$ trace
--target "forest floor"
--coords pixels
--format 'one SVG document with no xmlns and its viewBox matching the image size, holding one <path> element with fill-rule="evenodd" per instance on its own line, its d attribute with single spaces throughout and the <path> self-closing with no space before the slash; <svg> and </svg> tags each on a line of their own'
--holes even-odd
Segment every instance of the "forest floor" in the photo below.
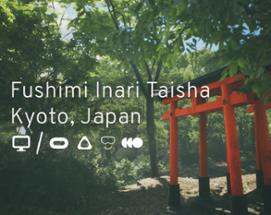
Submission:
<svg viewBox="0 0 271 215">
<path fill-rule="evenodd" d="M 225 175 L 227 171 L 227 164 L 224 160 L 216 161 L 208 156 L 208 172 L 210 179 L 211 200 L 205 202 L 199 201 L 198 179 L 195 179 L 199 172 L 198 164 L 182 164 L 181 169 L 180 167 L 178 182 L 180 186 L 181 202 L 181 211 L 171 211 L 167 209 L 168 199 L 168 194 L 169 176 L 162 176 L 159 178 L 146 178 L 141 180 L 136 184 L 127 186 L 125 190 L 120 190 L 111 194 L 113 198 L 121 200 L 121 204 L 106 209 L 96 214 L 101 215 L 116 215 L 120 214 L 129 215 L 159 215 L 172 214 L 195 215 L 205 215 L 226 214 L 230 213 L 229 197 L 227 193 L 227 184 Z M 246 162 L 242 162 L 242 178 L 244 194 L 247 194 L 248 205 L 249 209 L 249 214 L 260 214 L 263 208 L 262 206 L 261 191 L 256 190 L 256 175 L 246 173 L 255 171 L 255 165 L 253 161 Z M 164 172 L 165 175 L 168 172 Z"/>
<path fill-rule="evenodd" d="M 198 188 L 198 181 L 195 177 L 198 173 L 198 164 L 183 165 L 179 172 L 179 176 L 178 181 L 180 186 L 181 202 L 181 211 L 174 212 L 167 209 L 168 199 L 168 192 L 169 176 L 165 172 L 161 173 L 166 175 L 157 178 L 146 178 L 139 181 L 135 184 L 127 186 L 124 189 L 116 191 L 104 191 L 98 190 L 91 194 L 93 201 L 85 204 L 92 204 L 96 212 L 80 213 L 80 215 L 89 215 L 93 214 L 100 215 L 153 215 L 174 214 L 197 215 L 203 215 L 228 214 L 230 209 L 229 206 L 229 199 L 227 191 L 226 177 L 217 177 L 225 175 L 228 167 L 224 161 L 219 162 L 212 159 L 213 158 L 208 158 L 208 171 L 210 178 L 211 200 L 202 204 L 198 197 L 199 193 Z M 262 209 L 262 201 L 260 191 L 256 190 L 256 178 L 255 174 L 245 174 L 251 171 L 256 167 L 250 162 L 242 163 L 243 173 L 242 179 L 243 183 L 244 193 L 247 194 L 249 210 L 250 214 L 259 214 Z M 15 207 L 10 205 L 4 205 L 6 206 L 1 206 L 0 215 L 29 215 L 33 214 L 42 215 L 65 215 L 67 214 L 24 206 Z"/>
</svg>

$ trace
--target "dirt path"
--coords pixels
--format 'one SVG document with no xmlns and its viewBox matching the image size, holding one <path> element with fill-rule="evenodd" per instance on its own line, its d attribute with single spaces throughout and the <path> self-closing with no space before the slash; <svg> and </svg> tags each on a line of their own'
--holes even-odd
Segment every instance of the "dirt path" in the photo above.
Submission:
<svg viewBox="0 0 271 215">
<path fill-rule="evenodd" d="M 191 203 L 198 198 L 199 191 L 198 190 L 198 179 L 179 177 L 178 182 L 180 185 L 181 202 L 182 210 L 178 212 L 168 211 L 166 209 L 168 202 L 168 192 L 169 176 L 163 176 L 160 178 L 148 178 L 140 180 L 138 183 L 126 187 L 125 190 L 111 191 L 98 191 L 92 194 L 92 201 L 86 204 L 92 204 L 96 211 L 101 211 L 99 212 L 91 212 L 75 215 L 93 215 L 91 214 L 100 215 L 153 215 L 174 214 L 197 215 L 213 215 L 217 213 L 196 209 Z M 67 214 L 24 206 L 17 207 L 5 205 L 6 206 L 1 206 L 0 215 L 67 215 Z M 226 177 L 210 178 L 211 197 L 214 199 L 224 198 L 227 204 L 229 199 L 225 197 L 227 190 L 226 181 Z M 256 187 L 256 183 L 255 174 L 243 175 L 243 182 L 244 192 L 247 193 L 253 191 Z"/>
<path fill-rule="evenodd" d="M 168 190 L 169 176 L 165 176 L 156 179 L 148 178 L 140 180 L 138 184 L 131 185 L 126 187 L 126 190 L 121 190 L 115 193 L 115 198 L 121 198 L 120 205 L 115 207 L 106 209 L 96 215 L 115 215 L 119 214 L 128 215 L 144 215 L 151 214 L 155 215 L 170 214 L 184 214 L 190 215 L 194 214 L 205 215 L 215 214 L 197 209 L 191 207 L 191 202 L 198 198 L 198 180 L 191 178 L 185 178 L 179 177 L 178 181 L 180 185 L 181 191 L 181 203 L 183 210 L 179 212 L 175 212 L 167 211 L 166 209 L 168 198 Z M 226 177 L 219 177 L 217 178 L 211 178 L 210 180 L 211 198 L 219 198 L 226 194 L 227 190 Z M 244 193 L 250 192 L 256 188 L 256 183 L 255 174 L 248 175 L 243 175 L 243 181 Z"/>
</svg>

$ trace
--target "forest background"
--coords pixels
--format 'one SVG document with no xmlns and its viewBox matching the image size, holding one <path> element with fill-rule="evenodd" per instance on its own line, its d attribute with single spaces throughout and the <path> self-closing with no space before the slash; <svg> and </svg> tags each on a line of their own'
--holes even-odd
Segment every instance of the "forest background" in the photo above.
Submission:
<svg viewBox="0 0 271 215">
<path fill-rule="evenodd" d="M 71 38 L 65 40 L 61 34 L 61 27 L 65 14 L 57 14 L 52 1 L 1 1 L 0 50 L 1 92 L 0 117 L 0 189 L 0 203 L 30 205 L 70 213 L 99 210 L 86 203 L 88 193 L 100 190 L 116 190 L 146 177 L 156 177 L 169 174 L 169 121 L 162 121 L 162 116 L 169 108 L 156 98 L 150 98 L 150 88 L 146 85 L 146 81 L 158 81 L 158 87 L 162 85 L 168 86 L 181 84 L 226 66 L 230 69 L 223 75 L 233 75 L 240 71 L 248 76 L 247 87 L 252 87 L 255 92 L 259 93 L 266 88 L 270 89 L 270 78 L 265 76 L 270 64 L 270 39 L 269 35 L 270 17 L 270 3 L 253 1 L 247 6 L 245 1 L 225 1 L 230 15 L 226 14 L 225 26 L 230 24 L 227 34 L 220 25 L 216 33 L 211 29 L 212 37 L 208 39 L 209 32 L 195 27 L 198 16 L 189 17 L 187 21 L 182 20 L 187 14 L 180 13 L 181 8 L 186 7 L 192 11 L 202 7 L 201 1 L 163 1 L 156 3 L 152 1 L 62 1 L 62 7 L 68 7 L 72 4 L 78 14 L 69 24 Z M 73 85 L 83 86 L 85 81 L 94 86 L 97 81 L 113 88 L 120 85 L 126 88 L 139 82 L 141 96 L 137 99 L 133 93 L 130 98 L 97 98 L 90 87 L 90 96 L 86 98 L 47 98 L 39 99 L 11 98 L 11 81 L 22 80 L 25 86 L 45 85 L 47 80 L 58 89 L 62 81 L 62 86 Z M 179 170 L 185 165 L 198 162 L 199 123 L 198 117 L 186 116 L 179 119 Z M 57 112 L 66 111 L 76 123 L 73 127 L 68 123 L 64 125 L 58 124 L 53 125 L 48 122 L 42 125 L 35 123 L 29 130 L 25 124 L 11 124 L 11 107 L 30 112 L 49 111 L 52 106 Z M 253 114 L 246 114 L 246 107 L 240 107 L 235 109 L 241 161 L 255 160 L 255 148 L 254 119 Z M 207 123 L 208 156 L 214 159 L 226 160 L 226 141 L 223 112 L 208 114 Z M 86 107 L 91 107 L 91 111 L 114 112 L 118 115 L 122 112 L 139 112 L 141 116 L 141 124 L 124 124 L 116 123 L 107 128 L 103 125 L 90 124 L 85 126 L 78 122 L 80 118 L 86 118 Z M 26 130 L 26 134 L 31 136 L 32 147 L 24 153 L 18 153 L 11 147 L 12 136 L 18 135 L 18 130 L 22 125 Z M 121 140 L 125 137 L 140 137 L 144 143 L 141 149 L 132 148 L 126 149 L 121 146 Z M 62 136 L 69 140 L 69 147 L 64 150 L 53 150 L 48 143 L 51 138 Z M 76 148 L 82 136 L 87 136 L 93 146 L 90 151 L 80 151 Z M 111 150 L 105 150 L 100 137 L 109 135 L 117 138 Z M 206 48 L 199 50 L 195 49 L 198 38 L 204 39 L 206 46 L 215 44 L 220 46 L 216 52 Z M 212 25 L 221 24 L 219 14 L 210 13 L 209 20 L 214 20 Z M 35 153 L 41 130 L 44 134 L 39 154 Z M 179 101 L 179 106 L 185 108 L 191 104 L 188 100 Z M 189 177 L 198 177 L 198 173 L 191 171 Z M 255 83 L 249 82 L 256 77 L 260 80 Z M 270 123 L 271 113 L 269 109 L 267 115 Z M 22 114 L 22 121 L 26 123 L 26 118 Z M 241 16 L 245 20 L 233 19 Z M 206 4 L 211 8 L 218 5 Z M 258 43 L 251 47 L 253 41 Z M 251 54 L 253 49 L 257 56 Z"/>
</svg>

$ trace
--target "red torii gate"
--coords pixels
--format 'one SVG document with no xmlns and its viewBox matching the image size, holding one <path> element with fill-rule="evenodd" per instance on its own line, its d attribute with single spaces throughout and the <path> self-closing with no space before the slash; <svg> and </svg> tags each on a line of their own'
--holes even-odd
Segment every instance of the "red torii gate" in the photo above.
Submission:
<svg viewBox="0 0 271 215">
<path fill-rule="evenodd" d="M 227 165 L 228 163 L 227 180 L 228 192 L 230 196 L 231 213 L 235 215 L 247 214 L 247 206 L 246 197 L 243 191 L 239 149 L 234 108 L 245 105 L 252 104 L 248 111 L 254 111 L 257 161 L 257 178 L 258 184 L 262 184 L 263 190 L 264 207 L 266 212 L 271 212 L 271 150 L 266 113 L 266 109 L 271 107 L 270 101 L 265 108 L 262 100 L 259 99 L 255 93 L 251 93 L 241 94 L 239 91 L 233 92 L 243 85 L 245 80 L 245 76 L 236 75 L 232 77 L 228 77 L 219 82 L 221 75 L 225 68 L 223 68 L 191 81 L 190 84 L 197 87 L 195 97 L 195 89 L 191 89 L 191 97 L 188 97 L 188 83 L 183 84 L 185 95 L 181 98 L 177 96 L 176 87 L 174 90 L 174 96 L 170 98 L 171 92 L 168 92 L 168 97 L 161 100 L 163 104 L 170 104 L 170 110 L 163 114 L 163 120 L 170 119 L 170 175 L 169 198 L 169 207 L 180 207 L 180 191 L 178 181 L 178 117 L 188 115 L 199 116 L 199 162 L 200 166 L 199 187 L 199 196 L 203 198 L 210 198 L 210 190 L 209 179 L 207 169 L 207 141 L 206 114 L 223 110 L 224 116 L 227 144 Z M 215 101 L 208 102 L 199 95 L 201 86 L 209 86 L 210 93 L 210 97 L 214 96 L 218 96 Z M 178 100 L 190 98 L 191 102 L 191 107 L 183 109 L 177 105 Z"/>
</svg>

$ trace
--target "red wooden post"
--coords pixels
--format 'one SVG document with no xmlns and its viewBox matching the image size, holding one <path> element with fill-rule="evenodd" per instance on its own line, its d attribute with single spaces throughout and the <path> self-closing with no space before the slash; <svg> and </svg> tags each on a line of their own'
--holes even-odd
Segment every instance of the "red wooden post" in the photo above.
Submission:
<svg viewBox="0 0 271 215">
<path fill-rule="evenodd" d="M 199 116 L 199 151 L 200 169 L 200 177 L 208 177 L 207 162 L 207 131 L 206 124 L 207 118 L 205 113 L 200 113 Z"/>
<path fill-rule="evenodd" d="M 227 171 L 226 175 L 227 187 L 227 193 L 230 194 L 231 194 L 231 190 L 230 175 L 229 160 L 229 153 L 228 151 L 229 149 L 226 145 L 226 149 L 227 163 Z"/>
<path fill-rule="evenodd" d="M 227 144 L 227 151 L 228 163 L 230 172 L 231 190 L 231 196 L 230 200 L 231 206 L 231 214 L 236 215 L 243 214 L 247 214 L 247 206 L 246 197 L 244 196 L 242 184 L 241 169 L 239 149 L 238 140 L 235 117 L 234 108 L 231 104 L 230 96 L 232 92 L 232 87 L 228 84 L 223 84 L 221 87 L 223 103 L 223 108 L 225 125 Z"/>
<path fill-rule="evenodd" d="M 257 100 L 255 103 L 255 114 L 257 125 L 256 123 L 257 129 L 257 134 L 260 147 L 261 156 L 261 160 L 263 172 L 264 181 L 263 196 L 265 212 L 270 213 L 271 213 L 271 149 L 269 136 L 268 125 L 266 114 L 266 109 L 263 104 L 263 100 Z"/>
<path fill-rule="evenodd" d="M 177 103 L 176 101 L 170 103 L 170 146 L 170 184 L 173 185 L 177 185 L 178 183 L 178 118 L 176 118 L 174 113 L 176 108 L 177 108 Z"/>
<path fill-rule="evenodd" d="M 230 173 L 229 158 L 229 153 L 230 155 L 229 150 L 229 148 L 226 143 L 226 149 L 227 169 L 226 177 L 227 185 L 227 193 L 230 194 L 231 194 L 231 188 Z M 227 142 L 227 137 L 226 140 Z"/>
<path fill-rule="evenodd" d="M 205 198 L 211 197 L 210 196 L 210 189 L 208 173 L 207 166 L 207 129 L 206 125 L 207 121 L 207 118 L 205 113 L 200 113 L 199 116 L 199 162 L 200 168 L 199 187 L 199 196 Z"/>
<path fill-rule="evenodd" d="M 168 202 L 169 207 L 180 207 L 180 191 L 178 181 L 178 119 L 175 115 L 175 110 L 177 107 L 177 101 L 171 101 L 170 104 L 170 175 L 169 196 L 169 204 Z"/>
</svg>

